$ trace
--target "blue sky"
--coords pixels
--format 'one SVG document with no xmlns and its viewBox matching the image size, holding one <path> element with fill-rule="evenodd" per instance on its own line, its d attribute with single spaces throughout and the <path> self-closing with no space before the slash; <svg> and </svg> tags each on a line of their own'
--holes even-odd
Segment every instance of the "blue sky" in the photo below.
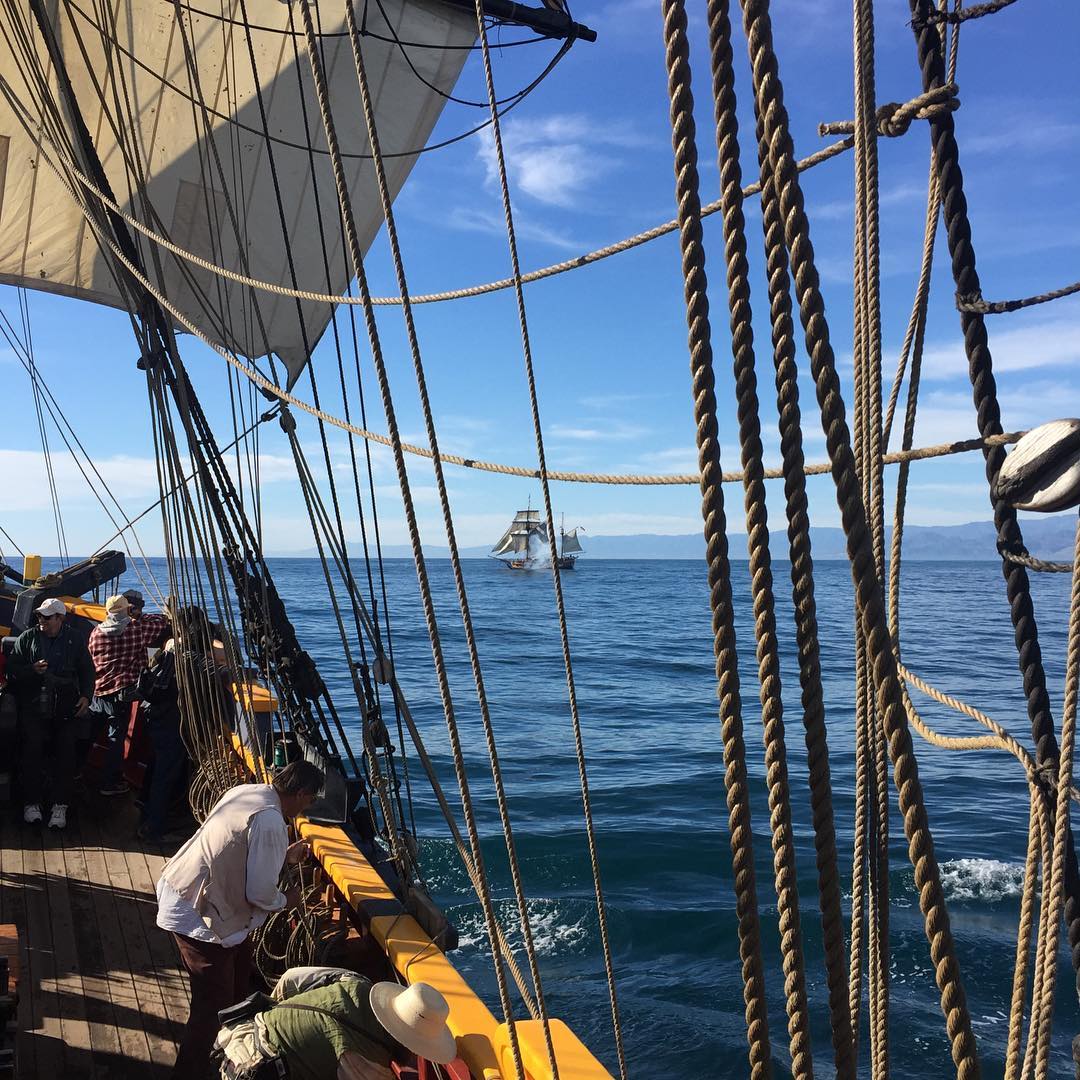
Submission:
<svg viewBox="0 0 1080 1080">
<path fill-rule="evenodd" d="M 600 247 L 674 216 L 670 132 L 658 3 L 624 2 L 576 5 L 575 16 L 598 29 L 597 44 L 578 43 L 546 82 L 504 121 L 523 269 L 535 268 Z M 1073 5 L 1026 0 L 990 18 L 966 24 L 961 38 L 957 127 L 984 295 L 1001 299 L 1041 292 L 1080 277 L 1080 124 L 1075 115 L 1080 76 L 1075 60 L 1080 14 Z M 528 286 L 527 299 L 549 467 L 604 472 L 685 472 L 696 466 L 677 241 L 670 236 L 596 265 Z M 40 294 L 29 296 L 36 357 L 45 378 L 127 512 L 138 513 L 157 495 L 146 396 L 127 317 L 119 313 Z M 417 308 L 417 323 L 443 450 L 494 461 L 534 465 L 535 451 L 513 293 L 502 294 Z M 396 205 L 411 291 L 438 291 L 505 277 L 509 263 L 489 139 L 479 136 L 421 158 Z M 1080 413 L 1080 303 L 1077 298 L 989 320 L 1006 429 Z M 782 74 L 799 157 L 822 147 L 816 124 L 852 116 L 850 10 L 836 0 L 781 0 L 773 5 Z M 908 316 L 921 248 L 929 152 L 926 124 L 916 123 L 906 137 L 881 142 L 884 368 L 892 373 Z M 29 381 L 13 357 L 4 352 L 0 467 L 5 493 L 0 524 L 22 548 L 52 553 L 57 549 Z M 917 446 L 972 436 L 976 431 L 950 272 L 940 253 L 935 266 Z M 850 380 L 853 158 L 845 154 L 803 178 L 835 349 Z M 696 487 L 601 487 L 555 484 L 555 510 L 593 533 L 691 533 L 701 528 Z M 989 518 L 980 455 L 919 464 L 912 472 L 908 521 L 948 524 Z M 517 507 L 540 497 L 538 483 L 447 467 L 460 543 L 494 542 Z M 286 553 L 312 546 L 283 435 L 267 424 L 260 445 L 268 550 Z M 877 4 L 879 101 L 904 101 L 920 91 L 907 5 L 886 0 Z M 738 467 L 719 219 L 706 224 L 725 469 Z M 54 461 L 72 554 L 96 548 L 113 530 L 62 449 Z M 399 311 L 387 308 L 378 315 L 405 438 L 422 443 L 422 423 Z M 233 438 L 224 362 L 189 337 L 181 339 L 192 377 L 223 442 Z M 694 68 L 704 201 L 718 196 L 704 26 L 696 4 Z M 763 423 L 775 431 L 764 279 L 755 253 L 753 281 Z M 544 44 L 496 53 L 497 90 L 504 95 L 531 79 L 555 48 Z M 384 538 L 396 544 L 407 539 L 389 455 L 375 452 L 376 480 Z M 444 542 L 430 464 L 414 459 L 409 469 L 426 542 Z M 745 175 L 752 178 L 754 153 L 745 46 L 737 42 Z M 324 344 L 315 355 L 325 407 L 340 413 L 333 351 Z M 824 445 L 809 383 L 803 380 L 807 460 L 822 460 Z M 396 292 L 382 235 L 367 260 L 375 293 Z M 812 481 L 813 524 L 838 523 L 831 481 Z M 451 104 L 433 136 L 442 139 L 478 123 L 475 111 Z M 480 59 L 472 58 L 458 87 L 463 97 L 482 96 Z M 139 535 L 148 553 L 161 551 L 160 528 L 151 516 Z M 730 528 L 741 533 L 741 488 L 727 488 Z M 774 481 L 769 491 L 774 531 L 783 531 L 782 490 Z M 342 477 L 348 460 L 343 435 L 330 432 L 336 472 Z M 386 431 L 373 385 L 368 400 L 370 427 Z M 750 202 L 747 228 L 752 251 L 760 242 L 759 215 Z M 0 306 L 16 319 L 16 292 L 1 288 Z M 300 417 L 317 461 L 314 425 Z M 766 436 L 770 464 L 777 460 L 775 434 Z"/>
</svg>

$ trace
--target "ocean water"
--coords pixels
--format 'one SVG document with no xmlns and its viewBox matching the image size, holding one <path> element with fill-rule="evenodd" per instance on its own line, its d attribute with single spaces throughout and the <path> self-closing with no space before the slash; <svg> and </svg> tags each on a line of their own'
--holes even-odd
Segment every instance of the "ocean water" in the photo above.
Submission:
<svg viewBox="0 0 1080 1080">
<path fill-rule="evenodd" d="M 741 1077 L 748 1073 L 705 567 L 695 562 L 584 560 L 563 580 L 627 1059 L 632 1076 Z M 466 561 L 465 573 L 549 1011 L 569 1023 L 614 1073 L 615 1054 L 550 574 L 513 573 L 488 560 Z M 1027 789 L 1020 766 L 1004 752 L 946 752 L 916 740 L 916 752 L 985 1077 L 1001 1076 L 1027 829 Z M 944 562 L 906 565 L 901 609 L 903 652 L 908 666 L 936 686 L 983 709 L 1031 745 L 1002 577 L 995 564 Z M 892 1074 L 900 1079 L 954 1074 L 894 795 L 891 837 Z M 799 861 L 799 888 L 818 1076 L 833 1074 L 787 563 L 776 563 L 775 574 L 789 760 Z M 815 567 L 834 799 L 848 911 L 854 786 L 852 586 L 846 563 L 824 562 Z M 746 738 L 750 759 L 759 894 L 765 938 L 775 1076 L 789 1069 L 771 866 L 749 582 L 746 563 L 733 563 Z M 490 878 L 509 927 L 516 919 L 491 777 L 449 564 L 434 560 L 429 567 Z M 397 672 L 454 805 L 456 791 L 413 564 L 403 559 L 384 563 Z M 499 1014 L 483 923 L 434 802 L 415 763 L 411 775 L 426 881 L 461 932 L 455 962 Z M 317 561 L 275 559 L 270 564 L 303 644 L 314 656 L 343 707 L 352 696 Z M 1056 719 L 1060 717 L 1068 599 L 1067 575 L 1032 575 L 1040 632 Z M 1080 1028 L 1072 974 L 1062 951 L 1051 1075 L 1071 1075 L 1070 1039 Z M 942 732 L 969 733 L 974 723 L 916 695 L 924 717 Z"/>
</svg>

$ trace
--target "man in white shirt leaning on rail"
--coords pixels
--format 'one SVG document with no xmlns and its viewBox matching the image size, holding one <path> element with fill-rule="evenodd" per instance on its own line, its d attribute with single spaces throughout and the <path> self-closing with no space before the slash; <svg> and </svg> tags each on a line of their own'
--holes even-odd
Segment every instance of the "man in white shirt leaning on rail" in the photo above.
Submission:
<svg viewBox="0 0 1080 1080">
<path fill-rule="evenodd" d="M 158 911 L 157 925 L 173 934 L 191 985 L 190 1015 L 178 1048 L 173 1080 L 201 1080 L 207 1073 L 211 1049 L 218 1030 L 218 1012 L 246 997 L 251 963 L 250 935 L 272 912 L 296 905 L 300 898 L 278 890 L 278 881 L 284 862 L 297 863 L 306 857 L 310 848 L 305 842 L 288 843 L 287 821 L 306 811 L 322 789 L 325 776 L 316 766 L 302 759 L 283 768 L 269 784 L 245 784 L 230 789 L 216 804 L 199 829 L 167 863 L 157 884 Z"/>
</svg>

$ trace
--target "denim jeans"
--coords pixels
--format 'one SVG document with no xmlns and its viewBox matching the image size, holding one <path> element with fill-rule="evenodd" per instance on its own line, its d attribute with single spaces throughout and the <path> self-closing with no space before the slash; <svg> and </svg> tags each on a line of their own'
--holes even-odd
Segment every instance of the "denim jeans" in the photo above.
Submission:
<svg viewBox="0 0 1080 1080">
<path fill-rule="evenodd" d="M 168 813 L 174 799 L 185 780 L 188 762 L 188 753 L 181 737 L 179 711 L 174 707 L 161 709 L 150 708 L 147 722 L 147 729 L 154 756 L 146 799 L 144 822 L 150 834 L 160 835 L 166 830 Z"/>
<path fill-rule="evenodd" d="M 113 785 L 121 778 L 125 740 L 131 716 L 131 704 L 130 689 L 125 688 L 116 693 L 94 698 L 90 710 L 105 727 L 107 748 L 100 781 L 103 788 Z"/>
</svg>

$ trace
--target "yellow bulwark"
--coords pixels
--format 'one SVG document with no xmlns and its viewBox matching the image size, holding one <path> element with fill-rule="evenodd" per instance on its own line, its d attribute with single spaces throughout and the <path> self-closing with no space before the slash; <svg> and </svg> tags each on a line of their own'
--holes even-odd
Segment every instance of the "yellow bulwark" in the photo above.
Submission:
<svg viewBox="0 0 1080 1080">
<path fill-rule="evenodd" d="M 380 875 L 342 828 L 299 818 L 296 823 L 300 836 L 311 843 L 312 851 L 347 903 L 367 921 L 370 931 L 394 967 L 407 982 L 425 982 L 442 992 L 450 1007 L 448 1025 L 456 1038 L 458 1053 L 476 1080 L 514 1080 L 516 1075 L 506 1023 L 501 1024 L 416 920 L 406 912 Z M 550 1029 L 561 1080 L 612 1080 L 611 1075 L 564 1022 L 551 1018 Z M 541 1022 L 516 1021 L 515 1025 L 526 1080 L 553 1080 Z M 259 713 L 273 713 L 279 704 L 267 688 L 250 682 L 232 687 L 235 699 L 242 706 Z M 104 607 L 72 596 L 61 598 L 71 612 L 99 623 L 105 616 Z M 233 734 L 234 747 L 254 776 L 266 777 L 266 766 Z"/>
<path fill-rule="evenodd" d="M 298 818 L 296 824 L 300 836 L 311 843 L 313 853 L 349 905 L 366 919 L 371 933 L 397 971 L 408 983 L 425 982 L 442 992 L 450 1007 L 448 1024 L 457 1041 L 458 1053 L 476 1080 L 514 1080 L 516 1075 L 505 1023 L 501 1025 L 445 955 L 410 914 L 404 913 L 396 896 L 342 828 Z M 566 1024 L 554 1019 L 549 1021 L 561 1080 L 612 1080 L 611 1075 Z M 540 1022 L 520 1021 L 515 1024 L 527 1080 L 553 1080 Z M 254 776 L 265 772 L 234 734 L 234 744 Z"/>
</svg>

